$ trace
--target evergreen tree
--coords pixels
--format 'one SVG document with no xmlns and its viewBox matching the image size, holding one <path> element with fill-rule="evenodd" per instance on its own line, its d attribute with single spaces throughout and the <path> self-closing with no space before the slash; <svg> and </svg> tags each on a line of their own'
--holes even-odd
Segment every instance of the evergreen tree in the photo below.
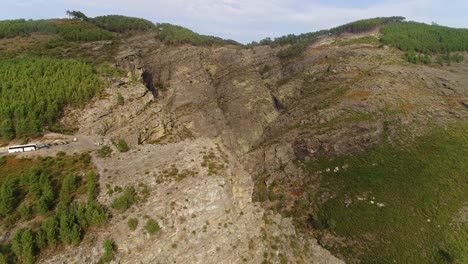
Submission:
<svg viewBox="0 0 468 264">
<path fill-rule="evenodd" d="M 20 190 L 17 182 L 16 179 L 12 178 L 13 177 L 8 177 L 5 181 L 0 188 L 0 215 L 6 216 L 13 211 L 16 207 L 19 200 Z"/>
<path fill-rule="evenodd" d="M 97 196 L 98 192 L 98 188 L 99 184 L 96 173 L 93 171 L 89 171 L 86 176 L 87 186 L 87 190 L 88 202 L 90 202 L 94 200 Z"/>
<path fill-rule="evenodd" d="M 76 177 L 75 175 L 70 173 L 63 179 L 61 189 L 59 195 L 59 200 L 62 205 L 66 205 L 70 204 L 72 197 L 72 193 L 75 191 L 76 187 Z"/>
<path fill-rule="evenodd" d="M 48 245 L 56 245 L 58 241 L 59 233 L 59 225 L 58 220 L 54 217 L 46 219 L 42 223 L 42 227 L 40 228 L 44 231 Z"/>
</svg>

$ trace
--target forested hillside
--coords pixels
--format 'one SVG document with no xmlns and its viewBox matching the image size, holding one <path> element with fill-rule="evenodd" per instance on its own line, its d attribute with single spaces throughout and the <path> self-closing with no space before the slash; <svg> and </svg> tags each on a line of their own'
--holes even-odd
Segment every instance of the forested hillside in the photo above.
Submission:
<svg viewBox="0 0 468 264">
<path fill-rule="evenodd" d="M 62 60 L 47 58 L 24 57 L 24 58 L 4 61 L 0 61 L 0 137 L 9 139 L 20 136 L 33 136 L 41 133 L 44 125 L 53 125 L 60 116 L 65 105 L 81 106 L 101 90 L 101 84 L 93 67 L 77 60 Z"/>
<path fill-rule="evenodd" d="M 92 24 L 87 22 L 82 22 L 70 20 L 69 21 L 57 20 L 28 20 L 21 19 L 17 20 L 10 20 L 0 21 L 0 38 L 11 38 L 20 36 L 27 36 L 33 33 L 60 34 L 65 39 L 71 41 L 92 41 L 110 39 L 114 36 L 112 33 L 106 30 L 98 28 Z"/>
<path fill-rule="evenodd" d="M 34 161 L 27 159 L 18 160 L 14 157 L 0 157 L 0 225 L 14 231 L 7 242 L 0 243 L 0 263 L 34 263 L 36 257 L 42 251 L 48 248 L 54 248 L 63 244 L 77 244 L 82 240 L 87 228 L 103 226 L 107 221 L 107 214 L 101 206 L 95 200 L 98 193 L 98 179 L 90 164 L 91 156 L 87 153 L 80 155 L 68 156 L 60 152 L 57 158 L 48 157 L 39 159 Z M 87 201 L 78 202 L 74 200 L 80 196 L 85 196 Z"/>
<path fill-rule="evenodd" d="M 412 22 L 405 22 L 385 26 L 381 30 L 382 35 L 381 40 L 385 44 L 393 46 L 404 51 L 414 51 L 428 54 L 431 53 L 442 53 L 458 51 L 468 51 L 468 29 L 459 29 L 436 25 L 430 25 L 422 23 Z"/>
</svg>

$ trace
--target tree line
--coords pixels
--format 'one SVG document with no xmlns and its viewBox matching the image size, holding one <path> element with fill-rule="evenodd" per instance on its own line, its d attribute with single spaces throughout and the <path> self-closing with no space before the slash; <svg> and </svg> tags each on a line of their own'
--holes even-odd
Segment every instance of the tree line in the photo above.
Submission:
<svg viewBox="0 0 468 264">
<path fill-rule="evenodd" d="M 64 107 L 68 105 L 77 106 L 82 106 L 101 90 L 101 83 L 95 72 L 94 67 L 78 60 L 62 60 L 50 58 L 24 57 L 24 58 L 0 61 L 0 137 L 6 139 L 25 136 L 34 136 L 42 133 L 43 127 L 53 125 L 61 115 Z"/>
<path fill-rule="evenodd" d="M 250 43 L 247 47 L 252 47 L 258 45 L 268 45 L 272 47 L 277 47 L 286 45 L 290 45 L 289 47 L 278 52 L 278 57 L 283 58 L 299 55 L 310 45 L 321 37 L 331 35 L 335 35 L 345 33 L 359 33 L 369 31 L 382 26 L 400 22 L 405 20 L 405 17 L 394 16 L 392 17 L 382 17 L 360 20 L 343 25 L 330 29 L 296 35 L 295 34 L 291 34 L 273 39 L 269 38 L 264 39 L 257 43 L 257 42 Z"/>
<path fill-rule="evenodd" d="M 152 22 L 144 19 L 132 17 L 123 16 L 119 15 L 110 15 L 106 16 L 100 16 L 94 18 L 90 21 L 98 27 L 109 31 L 116 32 L 124 32 L 134 30 L 144 31 L 153 29 L 156 26 Z"/>
<path fill-rule="evenodd" d="M 160 40 L 168 44 L 191 44 L 197 46 L 205 46 L 224 45 L 229 44 L 234 45 L 238 45 L 240 44 L 233 40 L 226 40 L 218 37 L 203 35 L 196 33 L 189 29 L 180 26 L 174 25 L 167 23 L 160 23 L 156 25 L 158 34 L 157 35 Z"/>
</svg>

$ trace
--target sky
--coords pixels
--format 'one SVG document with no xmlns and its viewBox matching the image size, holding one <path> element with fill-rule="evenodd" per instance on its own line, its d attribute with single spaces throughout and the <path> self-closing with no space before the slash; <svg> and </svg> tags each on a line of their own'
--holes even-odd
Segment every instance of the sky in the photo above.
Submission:
<svg viewBox="0 0 468 264">
<path fill-rule="evenodd" d="M 266 37 L 277 37 L 282 35 L 303 33 L 330 28 L 360 19 L 382 16 L 403 16 L 410 20 L 428 23 L 435 22 L 442 25 L 468 28 L 468 0 L 347 0 L 195 0 L 2 0 L 2 7 L 0 11 L 0 20 L 21 18 L 32 19 L 55 18 L 64 18 L 66 10 L 80 10 L 90 17 L 115 14 L 145 18 L 153 22 L 166 22 L 183 26 L 205 35 L 212 35 L 245 43 L 262 39 Z"/>
</svg>

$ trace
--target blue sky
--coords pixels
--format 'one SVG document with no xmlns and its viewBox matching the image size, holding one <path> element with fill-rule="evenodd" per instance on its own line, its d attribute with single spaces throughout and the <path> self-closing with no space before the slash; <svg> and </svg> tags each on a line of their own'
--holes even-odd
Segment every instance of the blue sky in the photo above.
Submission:
<svg viewBox="0 0 468 264">
<path fill-rule="evenodd" d="M 167 22 L 185 26 L 199 33 L 233 39 L 244 43 L 269 37 L 275 37 L 291 33 L 302 33 L 329 28 L 359 19 L 381 16 L 390 16 L 397 15 L 404 16 L 411 20 L 429 23 L 434 21 L 440 24 L 455 27 L 468 27 L 468 0 L 443 1 L 439 0 L 378 0 L 374 1 L 366 0 L 278 0 L 3 0 L 2 7 L 0 11 L 0 20 L 18 18 L 56 18 L 65 17 L 65 10 L 79 10 L 90 16 L 94 16 L 110 14 L 120 14 L 145 18 L 154 22 Z"/>
</svg>

